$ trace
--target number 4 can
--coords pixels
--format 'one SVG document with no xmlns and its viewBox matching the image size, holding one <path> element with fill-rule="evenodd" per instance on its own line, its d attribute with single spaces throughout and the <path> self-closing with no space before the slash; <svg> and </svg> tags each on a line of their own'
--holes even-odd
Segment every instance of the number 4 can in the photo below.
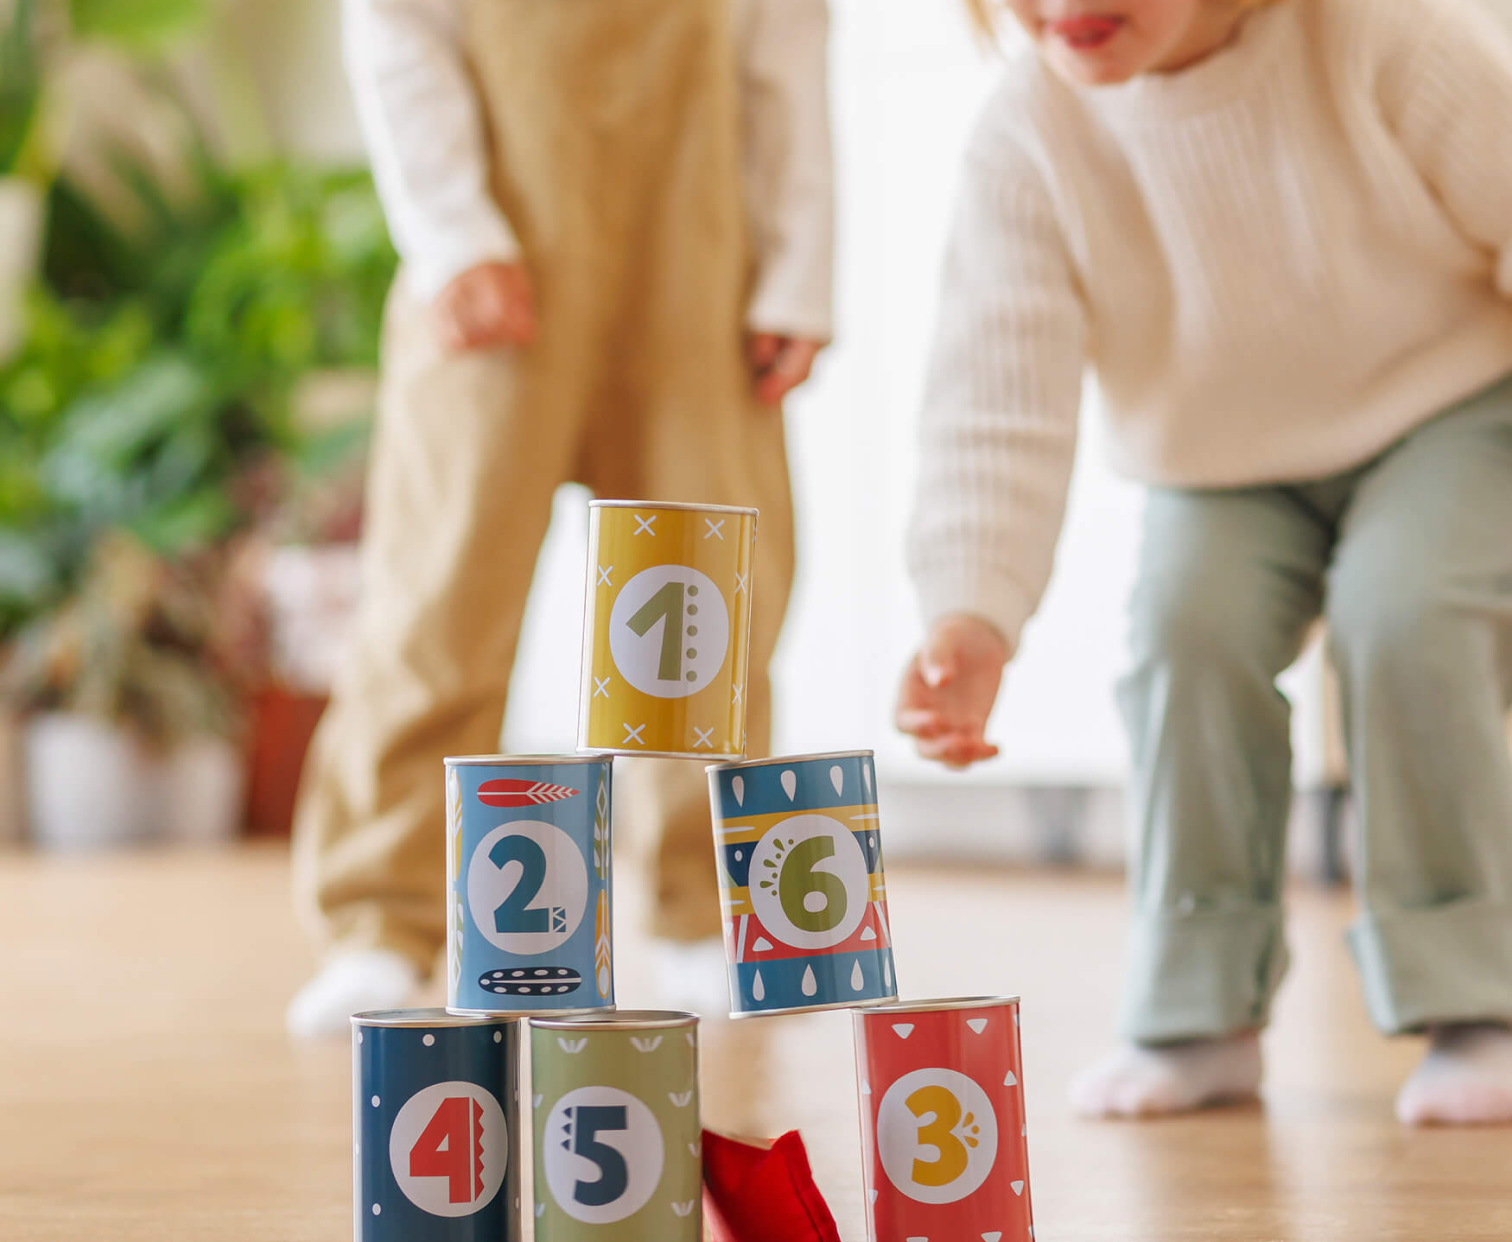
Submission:
<svg viewBox="0 0 1512 1242">
<path fill-rule="evenodd" d="M 1029 1242 L 1033 1237 L 1017 998 L 974 998 L 874 1007 L 853 1015 L 868 1202 L 868 1236 L 871 1242 L 894 1242 L 906 1238 L 959 1239 Z"/>
<path fill-rule="evenodd" d="M 611 759 L 574 756 L 513 758 L 492 756 L 446 759 L 448 822 L 448 1011 L 468 1015 L 572 1013 L 614 1008 L 612 918 Z"/>
<path fill-rule="evenodd" d="M 717 765 L 708 768 L 733 1017 L 874 1004 L 897 996 L 886 901 L 872 752 L 862 751 Z"/>
<path fill-rule="evenodd" d="M 624 1012 L 581 1019 L 531 1019 L 536 1242 L 701 1242 L 701 1130 L 698 1085 L 698 1018 L 690 1013 Z"/>
<path fill-rule="evenodd" d="M 755 509 L 599 500 L 590 504 L 589 553 L 578 750 L 585 752 L 672 757 L 739 757 L 745 753 L 752 580 L 757 513 Z"/>
</svg>

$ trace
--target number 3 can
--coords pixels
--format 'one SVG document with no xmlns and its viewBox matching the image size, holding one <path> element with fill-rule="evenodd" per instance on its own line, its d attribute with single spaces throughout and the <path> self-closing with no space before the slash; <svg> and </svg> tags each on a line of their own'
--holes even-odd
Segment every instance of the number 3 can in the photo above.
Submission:
<svg viewBox="0 0 1512 1242">
<path fill-rule="evenodd" d="M 575 756 L 514 758 L 491 756 L 452 758 L 445 760 L 448 816 L 448 1011 L 471 1015 L 582 1012 L 613 1008 L 611 810 L 611 759 Z"/>
<path fill-rule="evenodd" d="M 690 1013 L 624 1012 L 604 1017 L 531 1020 L 536 1242 L 700 1242 L 702 1169 L 698 1071 L 698 1018 Z"/>
<path fill-rule="evenodd" d="M 589 556 L 581 696 L 579 751 L 671 757 L 740 757 L 745 751 L 752 580 L 757 513 L 755 509 L 599 500 L 590 504 Z"/>
<path fill-rule="evenodd" d="M 977 998 L 874 1007 L 854 1014 L 870 1242 L 893 1242 L 905 1238 L 974 1239 L 1026 1242 L 1033 1238 L 1017 998 Z"/>
<path fill-rule="evenodd" d="M 353 1016 L 354 1242 L 407 1242 L 418 1237 L 434 1242 L 519 1242 L 522 1236 L 518 1109 L 519 1027 L 516 1021 L 463 1019 L 434 1008 L 363 1013 Z"/>
<path fill-rule="evenodd" d="M 709 770 L 716 853 L 718 858 L 733 1017 L 873 1004 L 897 997 L 884 882 L 872 752 L 862 751 L 711 766 Z"/>
</svg>

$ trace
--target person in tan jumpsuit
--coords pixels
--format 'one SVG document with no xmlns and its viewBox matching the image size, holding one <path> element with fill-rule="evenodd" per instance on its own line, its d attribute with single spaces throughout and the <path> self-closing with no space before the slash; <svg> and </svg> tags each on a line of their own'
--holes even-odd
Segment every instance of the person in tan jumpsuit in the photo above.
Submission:
<svg viewBox="0 0 1512 1242">
<path fill-rule="evenodd" d="M 755 577 L 749 752 L 767 754 L 772 709 L 765 670 L 777 640 L 793 574 L 792 517 L 780 398 L 803 378 L 829 332 L 830 192 L 822 0 L 347 0 L 349 60 L 381 190 L 406 264 L 389 299 L 362 562 L 362 595 L 348 656 L 312 749 L 295 825 L 296 899 L 327 952 L 324 969 L 289 1006 L 289 1028 L 300 1035 L 345 1029 L 349 1012 L 403 1003 L 445 944 L 443 756 L 496 751 L 523 609 L 557 485 L 577 480 L 600 496 L 756 506 L 762 511 Z M 654 933 L 679 942 L 718 935 L 719 913 L 702 765 L 640 759 L 623 764 L 619 823 L 653 836 Z"/>
</svg>

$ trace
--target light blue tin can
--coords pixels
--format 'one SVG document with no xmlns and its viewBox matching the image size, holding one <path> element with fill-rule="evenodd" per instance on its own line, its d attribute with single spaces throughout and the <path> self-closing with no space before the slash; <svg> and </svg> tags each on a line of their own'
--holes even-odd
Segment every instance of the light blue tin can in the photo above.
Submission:
<svg viewBox="0 0 1512 1242">
<path fill-rule="evenodd" d="M 447 758 L 448 956 L 448 1012 L 488 1016 L 613 1010 L 611 805 L 612 761 L 605 757 L 554 756 Z"/>
<path fill-rule="evenodd" d="M 727 764 L 709 767 L 715 846 L 718 861 L 733 1017 L 860 1006 L 896 999 L 897 991 L 887 908 L 872 752 L 861 751 Z"/>
</svg>

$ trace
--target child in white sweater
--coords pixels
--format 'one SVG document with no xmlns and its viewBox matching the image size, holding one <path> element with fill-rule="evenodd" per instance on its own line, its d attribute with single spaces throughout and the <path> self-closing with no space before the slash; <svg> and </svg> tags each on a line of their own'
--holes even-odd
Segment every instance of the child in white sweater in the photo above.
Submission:
<svg viewBox="0 0 1512 1242">
<path fill-rule="evenodd" d="M 1003 670 L 1049 578 L 1074 454 L 1083 369 L 1096 368 L 1117 468 L 1149 485 L 1144 546 L 1132 610 L 1133 669 L 1119 691 L 1135 761 L 1130 794 L 1138 832 L 1123 1047 L 1077 1080 L 1072 1102 L 1092 1115 L 1163 1113 L 1253 1095 L 1262 1079 L 1258 1038 L 1286 964 L 1280 898 L 1290 784 L 1287 705 L 1274 683 L 1323 615 L 1343 689 L 1363 841 L 1357 866 L 1363 913 L 1350 937 L 1372 1015 L 1383 1032 L 1427 1032 L 1430 1052 L 1397 1098 L 1406 1123 L 1512 1122 L 1512 767 L 1503 723 L 1512 683 L 1512 56 L 1501 28 L 1459 0 L 1006 0 L 1034 43 L 988 106 L 969 150 L 927 400 L 912 566 L 929 624 L 928 639 L 906 672 L 897 715 L 926 756 L 960 767 L 994 755 L 984 733 Z M 995 18 L 990 0 L 973 0 L 984 23 Z"/>
</svg>

